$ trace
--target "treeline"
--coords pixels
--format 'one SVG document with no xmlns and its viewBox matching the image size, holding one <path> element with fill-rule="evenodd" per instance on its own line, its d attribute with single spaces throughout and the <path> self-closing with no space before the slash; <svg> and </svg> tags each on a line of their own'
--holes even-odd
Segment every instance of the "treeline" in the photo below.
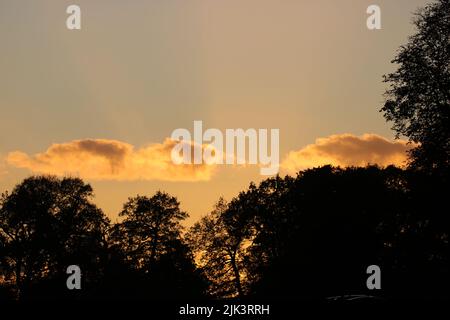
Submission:
<svg viewBox="0 0 450 320">
<path fill-rule="evenodd" d="M 322 298 L 350 294 L 368 294 L 391 298 L 449 297 L 450 290 L 445 285 L 450 283 L 449 216 L 447 210 L 448 173 L 431 174 L 416 170 L 391 167 L 340 168 L 325 166 L 300 172 L 296 177 L 275 177 L 263 181 L 258 185 L 252 184 L 229 202 L 220 199 L 212 212 L 202 218 L 190 230 L 183 230 L 182 223 L 189 215 L 182 211 L 176 198 L 164 192 L 158 192 L 152 196 L 138 196 L 128 199 L 120 213 L 121 222 L 114 225 L 92 201 L 93 189 L 78 178 L 59 178 L 51 176 L 34 176 L 26 179 L 10 192 L 2 195 L 0 202 L 0 300 L 67 299 L 196 299 L 245 297 L 280 299 Z M 383 290 L 369 291 L 366 286 L 366 267 L 375 264 L 381 267 Z M 66 286 L 66 267 L 77 264 L 82 269 L 82 290 L 68 290 Z"/>
</svg>

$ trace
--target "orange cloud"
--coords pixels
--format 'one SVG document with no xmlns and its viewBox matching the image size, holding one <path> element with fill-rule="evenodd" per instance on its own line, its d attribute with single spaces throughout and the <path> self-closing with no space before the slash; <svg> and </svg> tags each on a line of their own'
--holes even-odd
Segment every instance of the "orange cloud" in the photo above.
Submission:
<svg viewBox="0 0 450 320">
<path fill-rule="evenodd" d="M 18 151 L 9 153 L 6 159 L 9 164 L 16 167 L 28 169 L 35 173 L 62 175 L 76 175 L 86 179 L 101 180 L 117 180 L 121 181 L 144 180 L 187 181 L 202 181 L 209 180 L 215 171 L 215 166 L 207 165 L 189 165 L 185 164 L 177 165 L 172 162 L 171 155 L 171 150 L 177 142 L 168 138 L 162 144 L 153 144 L 137 149 L 130 144 L 116 140 L 98 139 L 87 139 L 52 145 L 44 152 L 30 156 L 24 152 Z"/>
<path fill-rule="evenodd" d="M 364 166 L 368 164 L 376 164 L 383 166 L 392 164 L 400 166 L 404 165 L 407 158 L 406 151 L 413 147 L 403 140 L 396 140 L 392 141 L 375 134 L 365 134 L 361 136 L 357 136 L 350 134 L 338 134 L 323 138 L 316 139 L 315 143 L 307 146 L 297 151 L 291 151 L 280 166 L 291 174 L 303 169 L 329 164 L 337 166 Z"/>
</svg>

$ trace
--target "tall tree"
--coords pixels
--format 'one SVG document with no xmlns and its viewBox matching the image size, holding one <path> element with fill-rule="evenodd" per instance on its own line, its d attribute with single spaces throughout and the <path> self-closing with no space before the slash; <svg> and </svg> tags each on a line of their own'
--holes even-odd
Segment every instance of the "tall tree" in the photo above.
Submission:
<svg viewBox="0 0 450 320">
<path fill-rule="evenodd" d="M 6 279 L 14 283 L 20 294 L 27 290 L 40 281 L 65 274 L 65 270 L 69 264 L 79 264 L 89 280 L 90 273 L 95 275 L 98 271 L 98 260 L 103 248 L 107 248 L 104 237 L 109 222 L 102 212 L 90 201 L 93 195 L 92 187 L 79 179 L 71 178 L 60 179 L 53 176 L 34 176 L 26 179 L 14 188 L 10 194 L 4 193 L 0 200 L 0 239 L 3 244 L 2 270 Z"/>
<path fill-rule="evenodd" d="M 428 169 L 441 168 L 448 170 L 450 159 L 450 31 L 450 0 L 439 0 L 420 10 L 416 15 L 414 23 L 417 28 L 417 33 L 410 37 L 408 43 L 401 47 L 396 57 L 392 62 L 398 65 L 398 70 L 385 76 L 385 80 L 390 86 L 386 93 L 387 98 L 382 111 L 386 119 L 393 122 L 393 129 L 400 135 L 408 137 L 410 141 L 419 144 L 411 152 L 411 163 L 414 167 Z"/>
<path fill-rule="evenodd" d="M 201 272 L 196 267 L 193 254 L 185 242 L 182 235 L 183 228 L 181 222 L 188 217 L 188 214 L 180 209 L 180 205 L 176 198 L 166 193 L 158 191 L 153 197 L 139 196 L 128 199 L 119 215 L 124 218 L 123 221 L 113 226 L 110 235 L 110 251 L 114 259 L 112 263 L 105 282 L 106 295 L 128 298 L 132 296 L 140 298 L 163 300 L 170 299 L 201 298 L 205 296 L 206 290 L 206 282 Z"/>
<path fill-rule="evenodd" d="M 210 282 L 210 294 L 217 297 L 228 297 L 243 296 L 245 293 L 245 279 L 247 278 L 245 266 L 246 254 L 246 245 L 249 245 L 249 234 L 244 216 L 245 212 L 241 211 L 239 197 L 228 204 L 223 198 L 220 198 L 212 212 L 203 218 L 190 229 L 186 238 L 195 253 L 200 266 Z M 245 195 L 242 192 L 240 196 Z"/>
<path fill-rule="evenodd" d="M 125 218 L 122 222 L 114 226 L 111 235 L 112 245 L 118 247 L 123 253 L 126 259 L 136 270 L 145 269 L 150 270 L 161 256 L 171 251 L 171 243 L 180 239 L 182 230 L 181 222 L 188 217 L 188 214 L 180 209 L 178 200 L 166 193 L 158 191 L 154 196 L 150 197 L 142 196 L 138 196 L 131 198 L 125 203 L 122 212 L 118 215 Z"/>
</svg>

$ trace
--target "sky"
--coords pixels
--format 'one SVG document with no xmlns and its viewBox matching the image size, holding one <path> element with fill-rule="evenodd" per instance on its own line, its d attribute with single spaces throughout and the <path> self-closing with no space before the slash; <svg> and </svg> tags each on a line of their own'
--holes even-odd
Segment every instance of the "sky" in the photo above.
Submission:
<svg viewBox="0 0 450 320">
<path fill-rule="evenodd" d="M 280 129 L 280 175 L 293 174 L 299 170 L 328 163 L 342 166 L 375 163 L 382 165 L 403 163 L 408 146 L 404 140 L 393 140 L 394 134 L 380 112 L 386 87 L 382 80 L 382 75 L 396 70 L 391 61 L 398 49 L 414 31 L 411 21 L 414 12 L 429 1 L 417 0 L 152 0 L 145 1 L 93 0 L 64 1 L 42 0 L 0 0 L 0 191 L 9 190 L 30 174 L 50 174 L 79 176 L 94 187 L 95 203 L 114 221 L 127 198 L 138 194 L 151 196 L 160 189 L 177 197 L 183 209 L 191 215 L 188 225 L 209 212 L 220 196 L 229 200 L 253 181 L 258 182 L 267 177 L 261 176 L 258 166 L 216 165 L 175 165 L 170 161 L 171 133 L 178 128 L 193 130 L 194 120 L 201 120 L 205 129 Z M 382 30 L 368 30 L 366 8 L 373 4 L 380 5 Z M 66 8 L 74 3 L 81 8 L 81 30 L 68 30 Z"/>
</svg>

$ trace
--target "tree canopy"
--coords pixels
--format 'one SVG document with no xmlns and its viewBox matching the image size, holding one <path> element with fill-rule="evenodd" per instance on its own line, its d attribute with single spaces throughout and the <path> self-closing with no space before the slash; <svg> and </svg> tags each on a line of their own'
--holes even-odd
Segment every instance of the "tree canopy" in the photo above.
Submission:
<svg viewBox="0 0 450 320">
<path fill-rule="evenodd" d="M 393 61 L 398 67 L 396 71 L 385 76 L 385 80 L 390 86 L 386 93 L 386 102 L 381 110 L 387 120 L 393 122 L 393 129 L 400 135 L 406 136 L 412 142 L 418 144 L 411 152 L 411 163 L 414 167 L 432 170 L 438 168 L 448 171 L 450 161 L 450 2 L 446 0 L 438 0 L 419 10 L 415 16 L 414 23 L 417 29 L 417 33 L 410 37 L 408 43 L 401 47 Z"/>
</svg>

